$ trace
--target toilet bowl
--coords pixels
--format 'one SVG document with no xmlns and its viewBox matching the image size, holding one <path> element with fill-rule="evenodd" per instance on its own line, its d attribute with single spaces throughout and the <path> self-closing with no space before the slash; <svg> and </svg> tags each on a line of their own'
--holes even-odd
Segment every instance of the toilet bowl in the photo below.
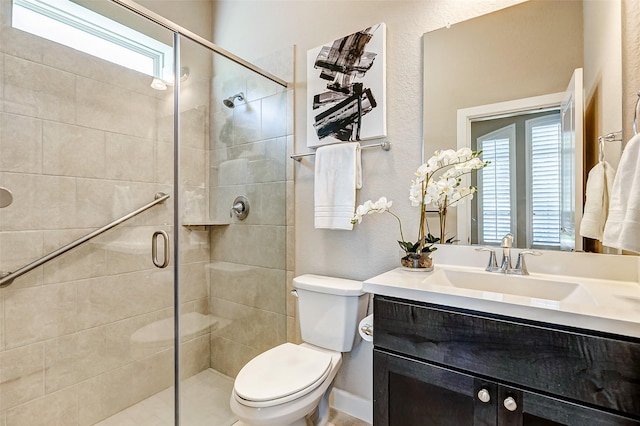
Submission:
<svg viewBox="0 0 640 426">
<path fill-rule="evenodd" d="M 362 282 L 312 275 L 305 275 L 293 279 L 297 294 L 301 332 L 304 344 L 285 343 L 260 354 L 245 365 L 237 375 L 230 401 L 231 409 L 240 420 L 242 425 L 257 426 L 283 426 L 328 425 L 329 407 L 329 398 L 335 378 L 342 363 L 342 352 L 349 352 L 359 337 L 356 331 L 356 325 L 366 314 L 368 297 L 362 290 Z"/>
<path fill-rule="evenodd" d="M 250 361 L 237 376 L 231 400 L 231 409 L 241 421 L 248 425 L 264 426 L 307 425 L 305 418 L 314 412 L 325 395 L 329 395 L 335 377 L 342 363 L 342 354 L 305 344 L 297 345 L 285 343 L 264 353 Z M 265 386 L 265 382 L 272 385 Z"/>
</svg>

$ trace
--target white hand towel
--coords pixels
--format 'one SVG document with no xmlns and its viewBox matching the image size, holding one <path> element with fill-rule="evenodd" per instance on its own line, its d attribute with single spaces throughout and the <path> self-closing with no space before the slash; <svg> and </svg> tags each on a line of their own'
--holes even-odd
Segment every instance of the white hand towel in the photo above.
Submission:
<svg viewBox="0 0 640 426">
<path fill-rule="evenodd" d="M 353 226 L 350 221 L 354 214 L 356 195 L 355 190 L 362 188 L 362 178 L 360 148 L 359 142 L 326 145 L 318 148 L 316 152 L 314 197 L 315 205 L 315 228 L 346 230 L 352 230 Z"/>
<path fill-rule="evenodd" d="M 602 241 L 605 223 L 607 218 L 609 207 L 609 198 L 612 191 L 613 182 L 615 178 L 615 170 L 610 164 L 605 161 L 601 161 L 592 168 L 588 175 L 585 194 L 586 198 L 583 215 L 580 226 L 580 235 L 597 240 Z"/>
<path fill-rule="evenodd" d="M 622 154 L 612 189 L 608 218 L 604 228 L 603 245 L 640 253 L 640 135 L 635 135 L 627 144 Z"/>
</svg>

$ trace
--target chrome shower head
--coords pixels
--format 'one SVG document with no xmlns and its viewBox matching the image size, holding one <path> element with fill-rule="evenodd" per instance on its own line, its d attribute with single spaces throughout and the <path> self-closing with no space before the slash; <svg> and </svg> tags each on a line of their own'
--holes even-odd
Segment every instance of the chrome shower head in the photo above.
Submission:
<svg viewBox="0 0 640 426">
<path fill-rule="evenodd" d="M 224 100 L 223 99 L 223 104 L 227 107 L 233 109 L 235 106 L 235 99 L 237 99 L 241 101 L 244 101 L 244 93 L 240 92 L 236 94 Z"/>
</svg>

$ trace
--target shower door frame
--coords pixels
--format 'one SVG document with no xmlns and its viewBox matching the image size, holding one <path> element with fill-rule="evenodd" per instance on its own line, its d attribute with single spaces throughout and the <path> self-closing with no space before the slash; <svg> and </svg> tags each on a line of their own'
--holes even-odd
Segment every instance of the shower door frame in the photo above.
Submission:
<svg viewBox="0 0 640 426">
<path fill-rule="evenodd" d="M 174 201 L 173 221 L 174 237 L 173 248 L 174 316 L 174 425 L 179 426 L 181 413 L 180 378 L 180 312 L 180 275 L 181 269 L 180 252 L 180 205 L 181 201 L 180 192 L 181 173 L 180 164 L 180 79 L 176 77 L 174 87 L 174 121 L 173 126 L 174 130 L 173 141 L 173 195 Z M 287 89 L 291 87 L 290 83 L 260 68 L 186 29 L 130 0 L 109 0 L 112 2 L 129 10 L 135 14 L 147 19 L 167 29 L 173 33 L 174 75 L 179 77 L 181 68 L 180 47 L 180 37 L 184 37 L 254 72 Z"/>
</svg>

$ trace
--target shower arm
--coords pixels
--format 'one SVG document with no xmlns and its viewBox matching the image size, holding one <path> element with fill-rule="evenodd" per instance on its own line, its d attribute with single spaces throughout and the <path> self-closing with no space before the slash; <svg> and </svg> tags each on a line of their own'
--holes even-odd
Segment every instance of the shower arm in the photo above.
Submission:
<svg viewBox="0 0 640 426">
<path fill-rule="evenodd" d="M 74 248 L 79 246 L 125 221 L 168 199 L 170 195 L 158 192 L 155 196 L 153 201 L 122 217 L 74 241 L 50 253 L 43 257 L 28 264 L 13 272 L 0 272 L 0 288 L 10 285 L 15 279 L 52 260 Z"/>
</svg>

